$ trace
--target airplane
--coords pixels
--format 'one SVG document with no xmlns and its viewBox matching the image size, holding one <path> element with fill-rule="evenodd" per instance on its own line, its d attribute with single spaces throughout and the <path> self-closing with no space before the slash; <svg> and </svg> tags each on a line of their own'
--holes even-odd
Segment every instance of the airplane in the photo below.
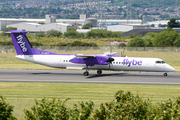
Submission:
<svg viewBox="0 0 180 120">
<path fill-rule="evenodd" d="M 113 53 L 107 52 L 103 54 L 92 55 L 78 54 L 59 54 L 41 50 L 35 49 L 33 48 L 28 39 L 26 36 L 27 31 L 13 30 L 9 30 L 8 33 L 10 33 L 17 54 L 15 57 L 19 59 L 39 64 L 47 66 L 56 68 L 69 69 L 83 69 L 87 70 L 83 73 L 84 77 L 89 75 L 89 69 L 93 69 L 97 70 L 97 74 L 102 74 L 102 70 L 112 70 L 133 71 L 137 71 L 142 72 L 140 71 L 153 72 L 164 72 L 163 76 L 167 76 L 167 72 L 172 72 L 176 70 L 173 67 L 166 63 L 161 59 L 157 58 L 145 58 L 127 57 L 123 57 L 115 54 L 117 54 L 118 53 Z"/>
</svg>

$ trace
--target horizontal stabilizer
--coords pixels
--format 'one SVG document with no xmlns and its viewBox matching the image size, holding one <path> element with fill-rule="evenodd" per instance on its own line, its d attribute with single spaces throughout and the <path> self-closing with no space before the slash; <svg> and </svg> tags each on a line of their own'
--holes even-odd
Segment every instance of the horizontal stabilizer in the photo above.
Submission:
<svg viewBox="0 0 180 120">
<path fill-rule="evenodd" d="M 109 52 L 105 52 L 104 55 L 108 56 L 112 56 L 118 53 L 118 52 L 111 53 Z"/>
</svg>

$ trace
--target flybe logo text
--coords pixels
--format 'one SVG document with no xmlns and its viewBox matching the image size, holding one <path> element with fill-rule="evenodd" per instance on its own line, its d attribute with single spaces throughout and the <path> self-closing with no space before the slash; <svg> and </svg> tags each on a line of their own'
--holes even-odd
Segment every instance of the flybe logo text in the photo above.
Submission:
<svg viewBox="0 0 180 120">
<path fill-rule="evenodd" d="M 23 41 L 23 37 L 24 36 L 20 35 L 18 36 L 17 37 L 18 42 L 17 40 L 17 42 L 20 46 L 23 52 L 26 52 L 27 50 L 26 45 L 25 47 L 25 42 Z"/>
<path fill-rule="evenodd" d="M 129 68 L 131 65 L 131 64 L 135 66 L 137 65 L 141 66 L 142 65 L 142 61 L 141 60 L 137 61 L 135 59 L 131 60 L 125 59 L 123 61 L 123 65 L 128 65 Z"/>
</svg>

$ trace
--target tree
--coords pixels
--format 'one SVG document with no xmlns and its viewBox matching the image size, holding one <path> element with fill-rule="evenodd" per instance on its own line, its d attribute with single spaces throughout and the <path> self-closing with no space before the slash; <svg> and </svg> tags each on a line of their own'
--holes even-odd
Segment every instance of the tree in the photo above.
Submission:
<svg viewBox="0 0 180 120">
<path fill-rule="evenodd" d="M 126 47 L 126 44 L 124 43 L 120 43 L 118 46 L 119 48 L 122 47 Z"/>
<path fill-rule="evenodd" d="M 16 120 L 16 118 L 12 116 L 13 108 L 14 107 L 5 102 L 4 98 L 1 96 L 0 97 L 0 120 L 5 120 L 9 119 Z"/>
<path fill-rule="evenodd" d="M 155 27 L 154 23 L 153 25 L 152 23 L 151 27 Z"/>
<path fill-rule="evenodd" d="M 70 27 L 68 27 L 67 30 L 67 32 L 74 31 L 76 31 L 76 28 Z"/>
<path fill-rule="evenodd" d="M 63 32 L 59 31 L 53 29 L 48 31 L 47 32 L 48 37 L 49 36 L 59 37 L 63 34 L 61 33 Z"/>
<path fill-rule="evenodd" d="M 35 100 L 35 105 L 31 107 L 31 110 L 24 110 L 25 115 L 25 119 L 32 120 L 70 120 L 68 119 L 77 120 L 88 120 L 90 117 L 93 111 L 94 103 L 92 101 L 88 102 L 80 102 L 79 105 L 75 104 L 74 105 L 73 109 L 67 108 L 65 104 L 69 98 L 64 101 L 59 100 L 61 99 L 52 98 L 52 100 L 49 100 L 45 98 L 41 99 L 43 100 Z"/>
<path fill-rule="evenodd" d="M 150 32 L 148 33 L 146 33 L 143 37 L 144 43 L 145 41 L 145 46 L 148 47 L 153 47 L 153 43 L 152 42 L 154 39 L 156 34 L 157 34 L 159 33 Z"/>
<path fill-rule="evenodd" d="M 145 45 L 145 44 L 144 40 L 140 37 L 135 37 L 137 38 L 133 38 L 128 44 L 129 47 L 144 47 Z"/>
<path fill-rule="evenodd" d="M 179 28 L 180 27 L 180 23 L 178 21 L 177 22 L 175 18 L 174 18 L 170 19 L 170 21 L 168 23 L 168 27 L 173 28 Z"/>
<path fill-rule="evenodd" d="M 176 39 L 173 44 L 175 47 L 180 47 L 180 34 Z"/>
<path fill-rule="evenodd" d="M 146 37 L 143 37 L 144 42 L 146 47 L 153 47 L 153 42 L 152 44 L 153 38 L 149 36 L 144 36 Z"/>
<path fill-rule="evenodd" d="M 93 26 L 92 25 L 91 23 L 86 23 L 88 24 L 83 25 L 82 29 L 89 29 Z"/>
<path fill-rule="evenodd" d="M 46 23 L 42 22 L 38 22 L 38 24 L 41 24 L 42 25 Z"/>
<path fill-rule="evenodd" d="M 178 35 L 177 31 L 172 29 L 173 28 L 168 28 L 162 31 L 158 34 L 156 34 L 154 40 L 153 41 L 153 45 L 156 47 L 166 47 L 173 46 L 173 44 L 175 40 Z"/>
<path fill-rule="evenodd" d="M 35 100 L 35 105 L 31 107 L 31 111 L 29 110 L 24 110 L 25 115 L 25 119 L 34 120 L 52 120 L 56 119 L 65 120 L 69 119 L 69 113 L 67 107 L 65 106 L 65 102 L 70 99 L 66 99 L 64 102 L 58 99 L 53 98 L 52 100 L 49 100 L 45 98 L 44 99 L 37 101 L 39 100 Z"/>
</svg>

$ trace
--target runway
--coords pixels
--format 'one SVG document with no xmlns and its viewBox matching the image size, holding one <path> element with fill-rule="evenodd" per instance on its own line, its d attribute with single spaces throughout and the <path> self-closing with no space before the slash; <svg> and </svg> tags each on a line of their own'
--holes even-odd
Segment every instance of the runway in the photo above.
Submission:
<svg viewBox="0 0 180 120">
<path fill-rule="evenodd" d="M 0 69 L 0 82 L 38 82 L 57 83 L 93 83 L 112 84 L 138 84 L 157 85 L 180 85 L 180 73 L 168 73 L 168 76 L 163 76 L 163 73 L 149 72 L 150 73 L 144 72 L 141 73 L 137 72 L 132 72 L 112 71 L 103 71 L 103 74 L 99 75 L 97 75 L 96 71 L 89 71 L 90 75 L 88 76 L 83 76 L 84 71 L 66 70 L 20 70 L 4 69 Z"/>
</svg>

